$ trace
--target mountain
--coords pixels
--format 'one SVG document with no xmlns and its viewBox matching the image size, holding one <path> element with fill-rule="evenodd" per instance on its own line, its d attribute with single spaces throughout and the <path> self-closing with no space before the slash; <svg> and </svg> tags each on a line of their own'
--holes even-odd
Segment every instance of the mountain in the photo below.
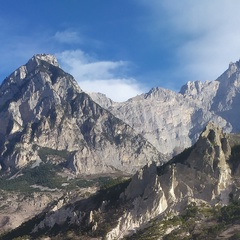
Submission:
<svg viewBox="0 0 240 240">
<path fill-rule="evenodd" d="M 221 127 L 227 132 L 240 132 L 240 116 L 239 112 L 240 96 L 240 61 L 230 64 L 228 69 L 215 81 L 203 82 L 199 81 L 193 82 L 189 82 L 181 88 L 180 92 L 178 93 L 162 88 L 153 88 L 147 93 L 132 98 L 125 102 L 119 103 L 112 101 L 102 94 L 90 93 L 91 97 L 103 107 L 107 109 L 134 128 L 138 133 L 143 135 L 147 139 L 161 152 L 165 154 L 175 155 L 195 143 L 207 123 L 211 121 Z"/>
<path fill-rule="evenodd" d="M 201 134 L 198 140 L 191 148 L 187 149 L 162 166 L 157 167 L 155 163 L 149 164 L 135 174 L 132 179 L 123 181 L 115 185 L 110 185 L 88 198 L 73 200 L 69 194 L 60 199 L 40 214 L 25 223 L 17 229 L 5 235 L 2 239 L 10 239 L 24 235 L 28 238 L 33 239 L 49 236 L 53 239 L 78 239 L 82 237 L 82 239 L 122 239 L 128 235 L 128 239 L 146 239 L 172 239 L 177 237 L 181 239 L 227 239 L 220 237 L 227 235 L 232 236 L 239 233 L 238 225 L 240 218 L 239 212 L 240 208 L 239 199 L 240 195 L 239 174 L 240 170 L 239 157 L 240 136 L 235 134 L 227 134 L 210 122 Z M 226 233 L 228 229 L 232 229 L 230 233 Z M 143 235 L 146 231 L 148 235 Z"/>
<path fill-rule="evenodd" d="M 35 166 L 43 162 L 48 162 L 65 167 L 76 174 L 88 175 L 89 174 L 98 174 L 118 172 L 122 172 L 126 174 L 133 173 L 148 162 L 155 161 L 160 164 L 166 159 L 164 155 L 158 152 L 156 148 L 144 138 L 135 132 L 131 127 L 97 104 L 85 93 L 82 91 L 73 77 L 62 70 L 54 56 L 44 54 L 40 54 L 32 57 L 26 65 L 22 66 L 4 80 L 0 88 L 0 164 L 3 172 L 9 171 L 14 172 L 24 167 L 31 165 Z"/>
<path fill-rule="evenodd" d="M 32 57 L 29 61 L 4 80 L 0 87 L 0 235 L 0 239 L 86 239 L 126 239 L 235 239 L 239 238 L 240 205 L 239 164 L 240 150 L 239 119 L 238 109 L 240 98 L 240 80 L 239 76 L 240 62 L 231 63 L 228 69 L 214 82 L 189 82 L 181 88 L 179 93 L 161 88 L 153 88 L 148 93 L 137 96 L 122 103 L 116 103 L 102 94 L 95 93 L 90 96 L 82 90 L 72 76 L 62 70 L 54 56 L 45 54 L 40 54 Z M 173 156 L 168 162 L 166 155 Z"/>
</svg>

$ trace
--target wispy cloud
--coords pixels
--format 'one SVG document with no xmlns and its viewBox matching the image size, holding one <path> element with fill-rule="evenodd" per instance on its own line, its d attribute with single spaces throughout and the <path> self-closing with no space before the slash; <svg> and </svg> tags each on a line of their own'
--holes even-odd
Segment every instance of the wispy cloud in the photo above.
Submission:
<svg viewBox="0 0 240 240">
<path fill-rule="evenodd" d="M 193 80 L 197 79 L 202 80 L 213 80 L 219 76 L 227 67 L 228 63 L 239 59 L 240 53 L 240 46 L 239 42 L 240 36 L 240 28 L 238 27 L 240 23 L 240 16 L 239 14 L 240 2 L 237 0 L 228 1 L 224 0 L 198 0 L 194 1 L 190 0 L 164 0 L 160 1 L 156 0 L 149 1 L 145 0 L 139 1 L 150 9 L 152 16 L 148 26 L 152 29 L 152 33 L 156 38 L 165 31 L 166 35 L 171 36 L 171 41 L 174 42 L 174 50 L 178 59 L 179 67 L 179 74 L 184 74 Z"/>
<path fill-rule="evenodd" d="M 81 43 L 83 42 L 83 37 L 81 37 L 79 32 L 71 30 L 66 30 L 62 31 L 57 31 L 54 36 L 54 39 L 59 42 L 62 43 L 66 43 L 70 44 Z"/>
<path fill-rule="evenodd" d="M 109 97 L 115 101 L 124 101 L 145 91 L 145 88 L 139 84 L 138 84 L 136 80 L 132 78 L 127 76 L 127 74 L 130 63 L 123 61 L 104 61 L 98 60 L 79 49 L 72 51 L 66 51 L 56 54 L 58 58 L 63 69 L 72 74 L 79 84 L 82 89 L 87 92 L 100 92 L 105 94 Z"/>
</svg>

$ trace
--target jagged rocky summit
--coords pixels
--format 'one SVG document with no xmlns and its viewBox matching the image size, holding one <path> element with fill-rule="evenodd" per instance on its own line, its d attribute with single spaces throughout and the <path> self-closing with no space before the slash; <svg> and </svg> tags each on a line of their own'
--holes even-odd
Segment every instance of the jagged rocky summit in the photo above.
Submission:
<svg viewBox="0 0 240 240">
<path fill-rule="evenodd" d="M 211 206 L 220 205 L 224 205 L 229 203 L 229 194 L 234 192 L 233 197 L 238 200 L 240 191 L 238 181 L 234 181 L 236 175 L 232 172 L 239 171 L 239 165 L 237 165 L 237 169 L 233 169 L 233 164 L 234 160 L 231 158 L 233 143 L 237 140 L 224 132 L 219 128 L 209 123 L 201 134 L 195 145 L 178 155 L 161 167 L 157 167 L 154 163 L 144 168 L 135 175 L 123 194 L 120 196 L 125 200 L 134 202 L 132 208 L 120 217 L 118 225 L 108 233 L 108 239 L 121 238 L 139 228 L 153 219 L 157 217 L 161 218 L 167 215 L 174 215 L 183 213 L 187 206 L 193 203 L 197 205 L 210 204 Z"/>
<path fill-rule="evenodd" d="M 228 204 L 230 200 L 239 201 L 240 192 L 239 177 L 240 165 L 238 160 L 239 152 L 240 139 L 239 135 L 235 135 L 224 133 L 220 128 L 215 126 L 213 123 L 209 123 L 201 134 L 197 142 L 191 147 L 175 157 L 167 163 L 159 167 L 154 163 L 147 165 L 136 173 L 130 181 L 121 184 L 109 189 L 102 191 L 88 199 L 71 202 L 68 196 L 58 202 L 47 211 L 34 218 L 34 226 L 31 230 L 27 230 L 26 226 L 33 226 L 31 221 L 24 224 L 25 229 L 20 227 L 18 230 L 12 232 L 13 236 L 17 236 L 18 231 L 33 236 L 39 236 L 38 234 L 54 234 L 59 237 L 62 229 L 66 232 L 72 229 L 78 229 L 84 236 L 100 238 L 104 237 L 109 240 L 122 238 L 148 226 L 153 221 L 167 219 L 172 219 L 173 217 L 183 213 L 188 206 L 198 206 L 202 207 L 207 206 L 212 209 L 216 206 L 220 207 Z M 182 232 L 181 239 L 197 232 L 201 229 L 201 223 L 206 219 L 198 219 L 195 230 L 191 228 L 191 232 L 185 227 L 184 233 Z M 180 222 L 177 226 L 163 230 L 159 234 L 159 239 L 177 228 L 181 227 Z M 7 238 L 12 235 L 6 235 Z"/>
<path fill-rule="evenodd" d="M 116 117 L 93 101 L 87 94 L 82 91 L 73 77 L 61 69 L 55 57 L 51 55 L 44 54 L 40 54 L 32 57 L 27 64 L 22 66 L 5 79 L 0 88 L 0 165 L 3 171 L 14 171 L 30 164 L 37 165 L 42 162 L 50 162 L 54 164 L 61 164 L 77 174 L 92 174 L 118 172 L 133 173 L 138 169 L 151 161 L 155 161 L 160 164 L 166 158 L 154 146 L 143 137 L 134 131 L 132 127 Z"/>
<path fill-rule="evenodd" d="M 240 132 L 240 126 L 239 124 L 240 120 L 239 108 L 240 104 L 240 61 L 234 63 L 230 63 L 229 67 L 217 80 L 202 82 L 201 81 L 189 82 L 182 87 L 179 93 L 169 90 L 157 87 L 152 89 L 147 93 L 134 97 L 125 102 L 119 103 L 112 101 L 102 94 L 90 93 L 91 97 L 102 106 L 127 123 L 135 129 L 138 133 L 143 135 L 147 139 L 161 152 L 166 154 L 175 155 L 196 142 L 201 132 L 209 121 L 213 122 L 217 125 L 221 127 L 227 132 Z"/>
</svg>

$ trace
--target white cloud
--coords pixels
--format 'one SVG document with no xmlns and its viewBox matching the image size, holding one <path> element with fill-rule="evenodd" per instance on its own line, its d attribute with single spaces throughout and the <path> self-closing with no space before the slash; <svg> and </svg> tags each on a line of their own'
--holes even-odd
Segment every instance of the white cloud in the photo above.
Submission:
<svg viewBox="0 0 240 240">
<path fill-rule="evenodd" d="M 156 0 L 149 1 L 145 0 L 139 0 L 151 10 L 152 17 L 149 25 L 155 37 L 159 37 L 165 30 L 165 35 L 169 34 L 173 39 L 170 39 L 175 42 L 175 49 L 179 64 L 182 69 L 178 69 L 179 73 L 189 74 L 189 78 L 204 80 L 208 79 L 213 80 L 216 78 L 226 69 L 229 62 L 238 60 L 240 56 L 240 46 L 239 42 L 240 36 L 240 17 L 239 13 L 240 5 L 240 1 L 236 0 L 226 1 L 228 0 L 193 0 L 164 0 L 160 1 Z"/>
<path fill-rule="evenodd" d="M 76 31 L 69 30 L 65 30 L 63 31 L 59 31 L 55 33 L 54 38 L 57 41 L 61 43 L 69 43 L 67 44 L 81 43 L 83 40 L 83 38 L 81 38 L 79 33 Z"/>
<path fill-rule="evenodd" d="M 78 49 L 73 51 L 66 51 L 56 54 L 60 62 L 62 68 L 73 75 L 78 82 L 80 86 L 84 91 L 89 92 L 99 92 L 104 93 L 108 97 L 115 101 L 121 102 L 142 93 L 146 90 L 144 87 L 137 83 L 135 79 L 126 76 L 127 70 L 128 72 L 129 63 L 124 61 L 100 61 Z"/>
<path fill-rule="evenodd" d="M 135 79 L 129 79 L 131 78 L 127 79 L 114 79 L 102 80 L 82 81 L 80 82 L 81 88 L 87 92 L 98 92 L 103 93 L 108 97 L 113 100 L 117 102 L 121 102 L 125 101 L 142 93 L 146 91 L 139 85 Z"/>
</svg>

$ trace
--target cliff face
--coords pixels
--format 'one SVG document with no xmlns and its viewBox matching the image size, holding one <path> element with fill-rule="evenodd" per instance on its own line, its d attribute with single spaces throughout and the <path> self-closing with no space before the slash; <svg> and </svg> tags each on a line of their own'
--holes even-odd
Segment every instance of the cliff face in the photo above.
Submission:
<svg viewBox="0 0 240 240">
<path fill-rule="evenodd" d="M 240 77 L 239 79 L 240 67 L 239 62 L 229 64 L 228 70 L 219 77 L 216 81 L 206 82 L 189 82 L 181 88 L 180 92 L 176 93 L 162 88 L 153 88 L 148 93 L 140 95 L 122 103 L 113 102 L 104 95 L 95 93 L 91 95 L 95 101 L 134 128 L 137 132 L 141 134 L 147 139 L 161 152 L 166 154 L 175 155 L 196 142 L 205 125 L 210 121 L 214 122 L 228 132 L 239 132 L 239 114 L 238 107 L 240 103 Z"/>
<path fill-rule="evenodd" d="M 120 171 L 127 173 L 132 173 L 150 161 L 155 161 L 159 163 L 165 158 L 145 139 L 139 135 L 128 125 L 115 117 L 97 104 L 85 93 L 80 88 L 72 76 L 64 72 L 59 66 L 56 59 L 50 55 L 36 55 L 25 65 L 21 67 L 8 77 L 1 86 L 0 91 L 0 119 L 1 123 L 0 130 L 0 163 L 3 170 L 16 169 L 23 167 L 30 163 L 39 162 L 46 160 L 55 163 L 59 161 L 77 174 L 87 174 L 106 173 Z M 39 155 L 44 150 L 48 150 L 48 155 L 45 155 L 44 159 Z"/>
<path fill-rule="evenodd" d="M 209 204 L 213 206 L 216 204 L 224 205 L 229 203 L 229 194 L 232 193 L 234 184 L 231 168 L 228 162 L 231 155 L 231 148 L 228 135 L 222 132 L 222 130 L 209 123 L 203 131 L 195 145 L 174 158 L 168 163 L 158 168 L 153 164 L 140 171 L 133 177 L 131 182 L 125 191 L 122 197 L 133 202 L 133 208 L 124 214 L 119 220 L 119 224 L 113 230 L 108 233 L 108 239 L 120 238 L 132 232 L 156 217 L 166 216 L 166 214 L 171 214 L 175 215 L 183 212 L 187 205 L 194 203 L 196 204 L 203 203 Z"/>
</svg>

